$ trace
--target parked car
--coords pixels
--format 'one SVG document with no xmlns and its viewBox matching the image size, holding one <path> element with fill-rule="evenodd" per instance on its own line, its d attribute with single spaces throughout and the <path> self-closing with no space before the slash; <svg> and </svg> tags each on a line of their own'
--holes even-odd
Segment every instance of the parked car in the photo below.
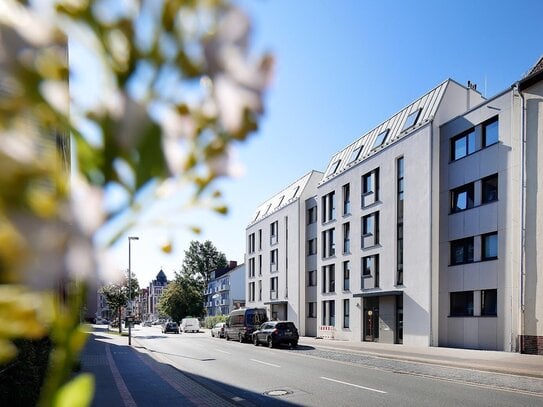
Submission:
<svg viewBox="0 0 543 407">
<path fill-rule="evenodd" d="M 177 323 L 175 322 L 168 322 L 164 324 L 162 331 L 162 333 L 166 333 L 171 332 L 178 334 L 179 334 L 179 327 Z"/>
<path fill-rule="evenodd" d="M 240 342 L 250 341 L 252 338 L 252 333 L 258 329 L 260 325 L 268 320 L 266 310 L 265 308 L 242 308 L 233 311 L 230 313 L 225 326 L 225 338 L 228 340 L 232 339 L 237 340 Z"/>
<path fill-rule="evenodd" d="M 215 325 L 211 330 L 211 336 L 214 337 L 224 338 L 225 334 L 225 323 L 223 322 L 215 324 Z"/>
<path fill-rule="evenodd" d="M 257 346 L 261 343 L 265 343 L 271 348 L 281 344 L 288 344 L 292 347 L 297 347 L 299 338 L 298 331 L 294 323 L 286 321 L 270 321 L 261 325 L 259 329 L 252 334 L 253 345 Z"/>
<path fill-rule="evenodd" d="M 150 321 L 145 321 L 144 323 L 143 321 L 143 326 L 146 327 L 150 327 L 152 326 L 152 322 Z"/>
<path fill-rule="evenodd" d="M 198 319 L 196 318 L 192 318 L 188 317 L 190 318 L 183 318 L 181 322 L 181 330 L 184 332 L 199 332 L 200 328 L 200 324 Z"/>
</svg>

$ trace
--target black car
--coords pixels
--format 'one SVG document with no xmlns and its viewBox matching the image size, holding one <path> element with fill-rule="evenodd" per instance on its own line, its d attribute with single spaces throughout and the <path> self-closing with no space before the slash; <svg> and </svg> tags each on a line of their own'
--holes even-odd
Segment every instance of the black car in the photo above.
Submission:
<svg viewBox="0 0 543 407">
<path fill-rule="evenodd" d="M 162 333 L 166 333 L 171 332 L 178 334 L 179 334 L 179 327 L 177 323 L 175 322 L 168 322 L 164 324 L 162 331 Z"/>
<path fill-rule="evenodd" d="M 259 329 L 253 333 L 252 337 L 254 346 L 258 346 L 261 342 L 267 344 L 270 348 L 282 344 L 288 344 L 293 347 L 297 347 L 299 336 L 298 331 L 294 323 L 285 321 L 270 321 L 261 325 Z"/>
</svg>

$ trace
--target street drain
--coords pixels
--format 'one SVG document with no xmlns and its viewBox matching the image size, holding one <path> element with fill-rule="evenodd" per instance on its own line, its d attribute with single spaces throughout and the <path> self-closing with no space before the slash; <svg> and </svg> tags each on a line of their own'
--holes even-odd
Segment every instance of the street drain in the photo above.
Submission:
<svg viewBox="0 0 543 407">
<path fill-rule="evenodd" d="M 264 392 L 264 395 L 275 397 L 286 396 L 284 395 L 292 394 L 292 392 L 287 390 L 272 390 L 270 391 Z"/>
</svg>

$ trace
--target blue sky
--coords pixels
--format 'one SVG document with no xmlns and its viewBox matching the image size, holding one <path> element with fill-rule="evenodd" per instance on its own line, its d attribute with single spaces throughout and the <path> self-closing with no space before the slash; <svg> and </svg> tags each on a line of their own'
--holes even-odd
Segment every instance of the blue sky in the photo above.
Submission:
<svg viewBox="0 0 543 407">
<path fill-rule="evenodd" d="M 449 77 L 464 85 L 469 80 L 476 83 L 480 92 L 490 97 L 512 85 L 543 55 L 543 2 L 539 0 L 511 1 L 491 0 L 419 1 L 319 0 L 247 0 L 240 3 L 254 22 L 253 51 L 271 51 L 276 59 L 275 77 L 267 97 L 267 110 L 257 134 L 237 150 L 246 172 L 242 178 L 224 181 L 220 185 L 231 210 L 228 216 L 222 217 L 206 212 L 180 212 L 174 222 L 180 224 L 198 224 L 205 232 L 199 236 L 193 235 L 182 226 L 166 231 L 137 227 L 131 233 L 140 237 L 139 242 L 133 242 L 132 269 L 142 285 L 147 285 L 162 267 L 169 279 L 173 278 L 174 270 L 180 270 L 184 252 L 191 239 L 209 239 L 230 259 L 242 262 L 245 248 L 245 228 L 257 206 L 312 169 L 324 171 L 332 155 Z M 125 238 L 114 248 L 121 267 L 127 267 L 128 244 Z M 160 242 L 171 237 L 174 242 L 174 250 L 168 257 L 159 250 Z"/>
</svg>

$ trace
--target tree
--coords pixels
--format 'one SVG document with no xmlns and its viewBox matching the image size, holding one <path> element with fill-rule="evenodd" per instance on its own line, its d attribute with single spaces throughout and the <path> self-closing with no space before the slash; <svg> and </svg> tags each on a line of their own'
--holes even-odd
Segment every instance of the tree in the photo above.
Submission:
<svg viewBox="0 0 543 407">
<path fill-rule="evenodd" d="M 114 283 L 104 286 L 100 291 L 104 297 L 112 313 L 117 316 L 119 323 L 118 325 L 119 333 L 122 333 L 121 314 L 122 308 L 128 304 L 129 297 L 128 295 L 129 291 L 128 276 L 127 276 L 119 283 Z M 130 298 L 133 300 L 139 291 L 139 284 L 136 277 L 131 277 L 131 294 Z"/>
<path fill-rule="evenodd" d="M 176 273 L 175 279 L 168 284 L 159 301 L 158 307 L 160 312 L 169 315 L 175 321 L 179 321 L 188 316 L 201 317 L 204 311 L 203 304 L 204 299 L 203 290 L 203 283 L 189 275 L 181 273 Z"/>
<path fill-rule="evenodd" d="M 224 253 L 218 251 L 211 241 L 208 240 L 203 243 L 196 241 L 191 241 L 190 244 L 189 249 L 185 251 L 185 255 L 182 266 L 182 273 L 193 277 L 198 280 L 202 281 L 205 287 L 206 287 L 210 279 L 211 272 L 227 267 L 227 261 Z"/>
</svg>

